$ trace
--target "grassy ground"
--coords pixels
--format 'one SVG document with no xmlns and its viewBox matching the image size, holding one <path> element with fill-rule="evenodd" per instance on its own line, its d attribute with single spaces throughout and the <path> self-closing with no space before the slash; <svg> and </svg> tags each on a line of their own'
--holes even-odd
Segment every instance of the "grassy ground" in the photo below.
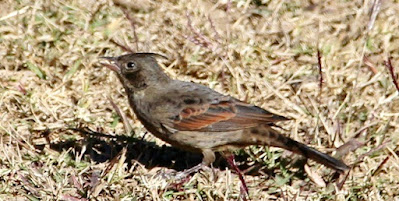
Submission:
<svg viewBox="0 0 399 201">
<path fill-rule="evenodd" d="M 250 200 L 399 200 L 399 160 L 398 156 L 399 116 L 399 96 L 384 62 L 390 54 L 395 71 L 399 73 L 399 2 L 390 0 L 382 1 L 379 9 L 373 9 L 373 1 L 260 1 L 228 0 L 214 1 L 162 1 L 140 0 L 99 1 L 1 0 L 0 8 L 0 200 L 179 200 L 234 200 L 240 197 L 239 177 L 226 167 L 226 161 L 221 157 L 214 165 L 215 173 L 205 171 L 194 175 L 182 185 L 162 177 L 162 173 L 191 167 L 201 161 L 201 155 L 192 154 L 170 147 L 146 132 L 129 108 L 121 85 L 114 74 L 99 64 L 98 57 L 120 55 L 125 51 L 114 42 L 130 47 L 133 51 L 162 53 L 170 59 L 162 61 L 167 73 L 174 78 L 205 84 L 219 91 L 294 119 L 282 125 L 285 134 L 320 150 L 341 156 L 346 163 L 354 166 L 345 178 L 337 178 L 331 170 L 282 150 L 264 147 L 250 147 L 236 153 L 240 168 L 245 171 Z M 126 116 L 133 129 L 129 135 L 111 104 L 109 96 Z M 68 128 L 89 128 L 98 133 L 81 133 Z M 323 78 L 321 89 L 317 53 L 318 48 Z M 138 42 L 135 36 L 130 22 L 134 22 Z M 130 15 L 130 21 L 124 16 L 123 9 Z"/>
</svg>

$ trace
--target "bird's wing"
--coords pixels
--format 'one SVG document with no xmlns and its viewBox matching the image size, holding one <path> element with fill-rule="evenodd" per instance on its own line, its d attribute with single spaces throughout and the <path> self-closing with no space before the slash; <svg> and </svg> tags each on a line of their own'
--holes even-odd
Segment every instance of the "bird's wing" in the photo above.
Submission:
<svg viewBox="0 0 399 201">
<path fill-rule="evenodd" d="M 256 106 L 242 102 L 227 96 L 222 96 L 224 97 L 206 103 L 186 105 L 180 110 L 179 114 L 172 118 L 172 127 L 178 130 L 197 131 L 208 131 L 217 132 L 237 130 L 247 128 L 258 126 L 260 124 L 271 124 L 277 121 L 289 120 L 287 118 L 274 114 Z"/>
</svg>

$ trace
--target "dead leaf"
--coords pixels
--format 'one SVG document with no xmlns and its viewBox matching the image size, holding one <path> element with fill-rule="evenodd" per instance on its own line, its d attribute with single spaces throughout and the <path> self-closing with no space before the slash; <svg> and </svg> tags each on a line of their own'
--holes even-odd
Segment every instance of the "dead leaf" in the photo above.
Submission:
<svg viewBox="0 0 399 201">
<path fill-rule="evenodd" d="M 305 171 L 308 175 L 308 176 L 317 186 L 322 187 L 326 187 L 326 184 L 321 176 L 315 172 L 312 172 L 308 165 L 305 165 L 304 167 Z"/>
</svg>

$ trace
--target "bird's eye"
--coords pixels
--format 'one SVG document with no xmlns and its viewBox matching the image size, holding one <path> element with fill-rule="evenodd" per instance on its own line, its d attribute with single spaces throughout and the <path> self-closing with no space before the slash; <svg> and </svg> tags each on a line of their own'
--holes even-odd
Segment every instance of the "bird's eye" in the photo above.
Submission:
<svg viewBox="0 0 399 201">
<path fill-rule="evenodd" d="M 132 69 L 136 67 L 136 64 L 133 62 L 128 62 L 126 65 L 126 66 L 128 69 Z"/>
</svg>

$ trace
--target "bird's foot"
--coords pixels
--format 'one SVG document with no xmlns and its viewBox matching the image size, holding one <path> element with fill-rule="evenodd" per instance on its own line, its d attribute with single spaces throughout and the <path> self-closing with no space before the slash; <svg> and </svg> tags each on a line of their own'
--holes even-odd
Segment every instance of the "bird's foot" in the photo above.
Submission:
<svg viewBox="0 0 399 201">
<path fill-rule="evenodd" d="M 173 188 L 177 190 L 181 190 L 183 189 L 183 185 L 189 181 L 191 177 L 190 175 L 197 172 L 201 170 L 209 171 L 212 168 L 210 168 L 206 165 L 202 163 L 199 164 L 191 168 L 178 172 L 174 170 L 168 172 L 164 172 L 159 175 L 164 179 L 169 180 L 173 180 L 173 182 L 169 184 Z"/>
<path fill-rule="evenodd" d="M 201 163 L 197 165 L 188 169 L 181 171 L 176 171 L 172 170 L 171 172 L 165 172 L 160 175 L 161 176 L 165 179 L 182 180 L 187 180 L 188 177 L 193 173 L 195 173 L 201 170 L 203 170 L 207 171 L 211 169 L 206 165 L 202 163 Z"/>
</svg>

